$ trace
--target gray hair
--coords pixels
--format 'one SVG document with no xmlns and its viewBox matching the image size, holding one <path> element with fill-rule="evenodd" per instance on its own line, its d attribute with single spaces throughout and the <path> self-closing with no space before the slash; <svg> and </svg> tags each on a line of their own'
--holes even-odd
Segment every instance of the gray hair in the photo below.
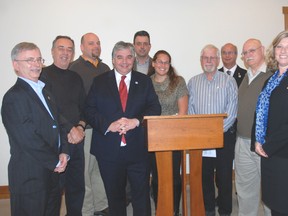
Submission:
<svg viewBox="0 0 288 216">
<path fill-rule="evenodd" d="M 40 51 L 40 50 L 37 45 L 33 44 L 35 43 L 26 42 L 22 42 L 20 43 L 15 46 L 14 47 L 11 52 L 11 57 L 12 61 L 15 61 L 17 58 L 19 53 L 24 52 L 22 51 L 32 50 L 36 50 L 36 49 Z"/>
<path fill-rule="evenodd" d="M 216 51 L 217 58 L 218 57 L 220 57 L 220 53 L 218 48 L 214 45 L 213 44 L 209 44 L 205 46 L 204 46 L 201 51 L 200 56 L 202 56 L 205 50 L 210 49 L 215 49 Z"/>
<path fill-rule="evenodd" d="M 128 49 L 130 50 L 133 57 L 135 57 L 135 50 L 133 44 L 128 42 L 120 41 L 116 43 L 112 51 L 112 59 L 115 58 L 115 53 L 120 50 Z"/>
</svg>

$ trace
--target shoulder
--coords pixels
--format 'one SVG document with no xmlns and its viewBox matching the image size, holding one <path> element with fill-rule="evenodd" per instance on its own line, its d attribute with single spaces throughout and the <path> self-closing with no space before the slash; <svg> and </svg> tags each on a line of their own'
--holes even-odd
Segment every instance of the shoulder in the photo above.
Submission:
<svg viewBox="0 0 288 216">
<path fill-rule="evenodd" d="M 107 80 L 114 77 L 115 78 L 114 70 L 110 70 L 106 72 L 99 75 L 94 78 L 94 81 L 103 82 L 101 81 Z"/>
<path fill-rule="evenodd" d="M 105 63 L 101 61 L 99 63 L 99 67 L 103 68 L 103 72 L 104 70 L 105 72 L 110 70 L 110 67 Z"/>
<path fill-rule="evenodd" d="M 136 71 L 133 70 L 131 73 L 131 79 L 134 78 L 145 80 L 150 80 L 152 79 L 148 76 L 140 72 Z"/>
<path fill-rule="evenodd" d="M 223 72 L 224 72 L 224 68 L 222 66 L 219 70 L 218 68 L 218 71 Z"/>
<path fill-rule="evenodd" d="M 236 71 L 242 73 L 243 74 L 247 73 L 247 70 L 243 68 L 238 65 L 237 66 Z"/>
<path fill-rule="evenodd" d="M 180 83 L 181 82 L 185 82 L 185 79 L 181 76 L 177 76 Z"/>
<path fill-rule="evenodd" d="M 18 78 L 16 82 L 5 94 L 3 98 L 3 102 L 9 100 L 9 98 L 13 101 L 18 101 L 22 100 L 24 95 L 27 95 L 27 91 L 28 93 L 30 89 L 31 91 L 32 89 L 28 83 L 27 83 L 23 80 L 19 78 Z"/>
<path fill-rule="evenodd" d="M 79 57 L 79 58 L 74 61 L 69 65 L 69 69 L 73 70 L 73 69 L 81 64 L 85 63 L 84 62 L 83 58 L 80 56 Z"/>
</svg>

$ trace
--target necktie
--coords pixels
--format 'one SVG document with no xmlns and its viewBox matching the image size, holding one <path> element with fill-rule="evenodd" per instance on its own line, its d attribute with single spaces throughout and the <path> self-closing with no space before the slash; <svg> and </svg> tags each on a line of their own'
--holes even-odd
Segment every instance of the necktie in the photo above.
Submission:
<svg viewBox="0 0 288 216">
<path fill-rule="evenodd" d="M 231 71 L 228 70 L 226 73 L 229 75 L 231 75 Z"/>
<path fill-rule="evenodd" d="M 122 76 L 121 79 L 119 86 L 119 90 L 120 98 L 122 106 L 123 111 L 125 112 L 127 99 L 128 97 L 127 88 L 126 84 L 124 80 L 125 80 L 126 76 Z M 122 139 L 121 140 L 124 145 L 126 145 L 126 140 L 124 135 L 122 135 Z"/>
</svg>

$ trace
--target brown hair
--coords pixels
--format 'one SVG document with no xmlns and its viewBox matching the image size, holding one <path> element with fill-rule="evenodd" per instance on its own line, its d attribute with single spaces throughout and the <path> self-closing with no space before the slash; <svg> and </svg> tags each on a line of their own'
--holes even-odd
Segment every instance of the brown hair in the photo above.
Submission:
<svg viewBox="0 0 288 216">
<path fill-rule="evenodd" d="M 160 54 L 164 54 L 164 55 L 168 56 L 170 65 L 169 64 L 169 69 L 167 74 L 169 78 L 170 81 L 169 86 L 170 90 L 174 90 L 179 82 L 179 77 L 176 72 L 174 68 L 171 64 L 171 57 L 169 53 L 167 51 L 163 50 L 160 50 L 156 52 L 152 59 L 153 62 L 155 63 L 157 59 Z M 147 75 L 150 76 L 156 73 L 154 67 L 150 67 L 148 72 Z"/>
</svg>

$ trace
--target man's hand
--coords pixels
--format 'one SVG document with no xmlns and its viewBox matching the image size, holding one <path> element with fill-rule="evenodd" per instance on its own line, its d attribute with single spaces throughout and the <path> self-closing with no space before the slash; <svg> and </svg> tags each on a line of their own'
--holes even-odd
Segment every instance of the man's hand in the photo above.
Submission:
<svg viewBox="0 0 288 216">
<path fill-rule="evenodd" d="M 118 120 L 111 123 L 108 129 L 108 131 L 115 132 L 119 132 L 119 135 L 122 135 L 127 133 L 127 131 L 131 130 L 138 126 L 139 126 L 139 120 L 135 118 L 134 119 L 122 118 L 120 119 L 118 119 Z"/>
<path fill-rule="evenodd" d="M 64 172 L 67 166 L 68 160 L 68 155 L 64 153 L 61 153 L 59 156 L 59 162 L 58 166 L 54 169 L 54 173 L 55 172 L 61 173 Z"/>
<path fill-rule="evenodd" d="M 85 133 L 82 127 L 78 126 L 79 127 L 74 127 L 72 128 L 67 136 L 68 140 L 69 143 L 76 144 L 80 143 L 84 138 L 85 137 Z"/>
</svg>

